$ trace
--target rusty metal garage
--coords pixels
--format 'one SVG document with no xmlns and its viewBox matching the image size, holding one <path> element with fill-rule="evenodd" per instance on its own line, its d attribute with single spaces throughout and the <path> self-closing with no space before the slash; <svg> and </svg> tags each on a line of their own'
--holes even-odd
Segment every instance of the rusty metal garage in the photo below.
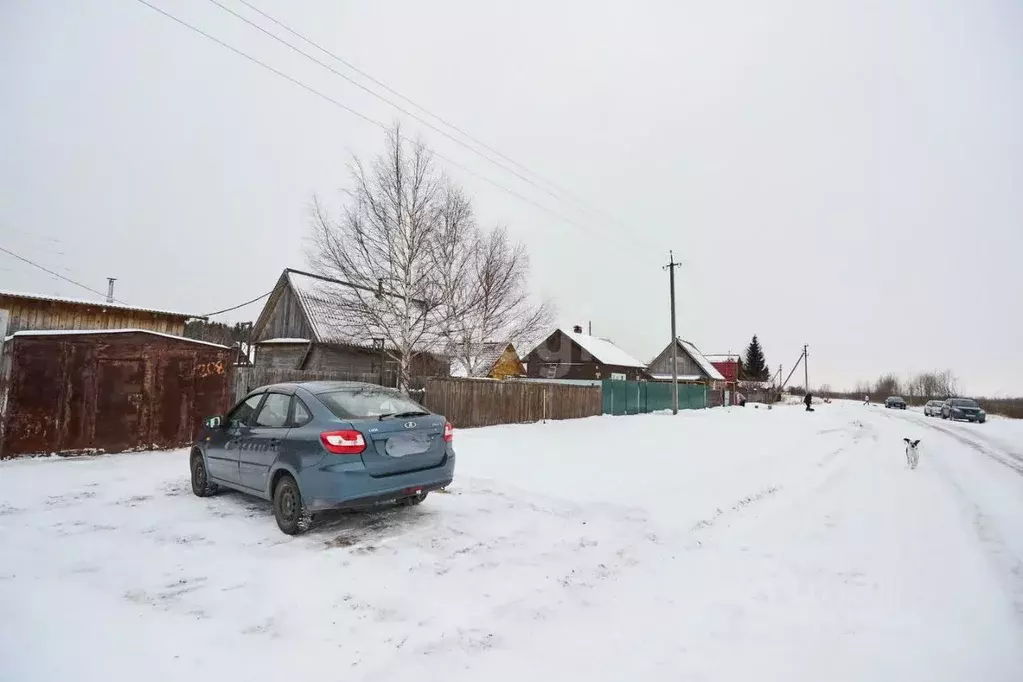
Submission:
<svg viewBox="0 0 1023 682">
<path fill-rule="evenodd" d="M 226 347 L 143 330 L 23 331 L 5 339 L 0 379 L 0 459 L 39 453 L 72 454 L 180 447 L 190 442 L 196 435 L 205 416 L 224 413 L 229 406 L 234 352 Z"/>
</svg>

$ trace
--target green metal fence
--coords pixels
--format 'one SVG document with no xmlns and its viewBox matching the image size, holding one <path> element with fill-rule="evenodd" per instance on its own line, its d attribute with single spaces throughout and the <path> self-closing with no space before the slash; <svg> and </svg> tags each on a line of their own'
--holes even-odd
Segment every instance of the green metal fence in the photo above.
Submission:
<svg viewBox="0 0 1023 682">
<path fill-rule="evenodd" d="M 672 408 L 672 384 L 668 382 L 645 382 L 610 380 L 603 380 L 602 385 L 602 410 L 603 414 L 622 415 L 647 413 Z M 702 385 L 678 384 L 678 409 L 702 409 L 707 407 L 707 387 Z"/>
</svg>

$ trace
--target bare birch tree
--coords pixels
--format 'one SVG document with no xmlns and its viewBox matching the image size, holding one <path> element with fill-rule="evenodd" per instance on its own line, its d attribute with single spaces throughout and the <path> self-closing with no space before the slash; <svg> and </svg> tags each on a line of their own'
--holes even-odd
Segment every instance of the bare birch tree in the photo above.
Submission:
<svg viewBox="0 0 1023 682">
<path fill-rule="evenodd" d="M 511 243 L 506 230 L 498 228 L 482 234 L 476 223 L 471 200 L 435 167 L 431 153 L 422 143 L 406 143 L 398 127 L 388 134 L 386 151 L 375 159 L 368 170 L 357 158 L 351 163 L 352 188 L 345 192 L 343 209 L 336 220 L 318 199 L 314 199 L 310 259 L 317 272 L 353 285 L 336 306 L 344 312 L 346 332 L 360 346 L 375 338 L 385 339 L 385 353 L 398 367 L 398 385 L 404 389 L 409 385 L 413 355 L 424 351 L 444 352 L 471 371 L 477 370 L 485 342 L 533 340 L 549 324 L 553 313 L 548 303 L 533 304 L 528 292 L 529 261 L 524 246 Z"/>
<path fill-rule="evenodd" d="M 506 228 L 496 228 L 479 235 L 471 252 L 471 262 L 464 285 L 469 293 L 462 298 L 469 303 L 452 321 L 449 350 L 454 360 L 462 365 L 471 376 L 484 369 L 481 365 L 490 343 L 513 343 L 522 348 L 548 330 L 553 320 L 553 307 L 547 302 L 535 303 L 528 290 L 529 258 L 523 245 L 511 243 Z"/>
<path fill-rule="evenodd" d="M 431 249 L 439 223 L 439 204 L 444 192 L 444 179 L 436 168 L 430 151 L 422 143 L 406 143 L 397 127 L 388 134 L 386 152 L 376 157 L 368 170 L 357 158 L 350 165 L 353 187 L 345 192 L 345 205 L 337 219 L 314 197 L 311 259 L 318 272 L 351 284 L 343 300 L 336 301 L 339 309 L 344 311 L 345 325 L 354 342 L 366 346 L 371 339 L 384 339 L 384 352 L 398 367 L 398 387 L 404 390 L 409 386 L 413 354 L 431 348 L 438 342 L 439 291 Z"/>
</svg>

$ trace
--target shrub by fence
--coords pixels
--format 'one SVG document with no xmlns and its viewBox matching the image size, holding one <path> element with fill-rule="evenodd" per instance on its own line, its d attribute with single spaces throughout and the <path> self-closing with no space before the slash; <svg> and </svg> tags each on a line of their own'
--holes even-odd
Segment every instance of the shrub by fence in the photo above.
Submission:
<svg viewBox="0 0 1023 682">
<path fill-rule="evenodd" d="M 453 379 L 428 379 L 423 404 L 427 409 L 445 416 L 456 427 L 464 428 L 540 421 L 544 419 L 569 419 L 601 415 L 601 390 L 597 387 L 575 386 L 557 384 Z"/>
</svg>

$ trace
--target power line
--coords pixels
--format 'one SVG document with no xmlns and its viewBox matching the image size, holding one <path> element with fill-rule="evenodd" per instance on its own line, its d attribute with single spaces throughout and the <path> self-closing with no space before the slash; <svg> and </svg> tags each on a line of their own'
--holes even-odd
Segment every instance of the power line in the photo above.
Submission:
<svg viewBox="0 0 1023 682">
<path fill-rule="evenodd" d="M 390 132 L 389 126 L 366 115 L 330 96 L 277 69 L 189 23 L 144 0 L 136 0 L 141 4 L 244 58 L 328 102 L 385 131 Z M 432 150 L 435 157 L 455 167 L 556 218 L 581 230 L 585 233 L 591 231 L 587 227 L 495 181 L 484 175 Z M 411 144 L 416 144 L 413 140 L 403 136 L 398 136 L 401 140 Z M 637 251 L 644 259 L 650 259 L 647 254 Z"/>
<path fill-rule="evenodd" d="M 624 223 L 604 212 L 588 206 L 584 201 L 569 191 L 506 155 L 454 124 L 387 85 L 373 76 L 245 0 L 237 0 L 238 2 L 315 49 L 337 61 L 381 88 L 426 114 L 476 144 L 529 174 L 572 200 L 578 208 L 596 217 L 601 217 L 627 229 Z M 475 149 L 370 89 L 345 74 L 340 73 L 253 22 L 221 4 L 218 0 L 208 1 L 309 59 L 381 100 L 499 167 L 511 173 L 555 198 L 561 200 L 559 196 Z"/>
<path fill-rule="evenodd" d="M 214 312 L 204 314 L 203 317 L 211 317 L 247 306 L 269 296 L 273 292 L 271 290 L 247 302 Z"/>
<path fill-rule="evenodd" d="M 23 262 L 39 269 L 51 275 L 88 291 L 104 298 L 108 295 L 91 288 L 79 282 L 64 276 L 9 250 L 0 245 L 0 251 L 9 255 Z M 225 309 L 203 315 L 202 317 L 209 317 L 241 308 L 256 302 L 270 295 L 271 291 L 244 303 Z M 114 302 L 123 304 L 125 303 L 114 298 Z"/>
<path fill-rule="evenodd" d="M 21 256 L 1 246 L 0 251 L 1 251 L 21 261 L 39 269 L 53 276 L 93 293 L 105 299 L 106 294 L 98 291 L 67 277 L 64 276 L 28 259 Z"/>
</svg>

